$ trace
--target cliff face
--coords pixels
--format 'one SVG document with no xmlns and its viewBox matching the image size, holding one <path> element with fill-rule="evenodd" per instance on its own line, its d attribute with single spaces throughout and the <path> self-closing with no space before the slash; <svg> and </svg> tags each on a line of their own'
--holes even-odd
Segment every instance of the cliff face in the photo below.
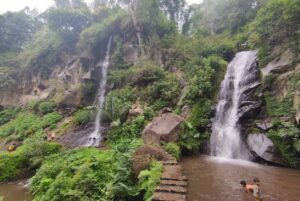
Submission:
<svg viewBox="0 0 300 201">
<path fill-rule="evenodd" d="M 16 80 L 14 84 L 10 86 L 0 88 L 0 105 L 4 106 L 25 105 L 31 101 L 52 98 L 58 103 L 74 106 L 78 105 L 83 101 L 91 101 L 91 99 L 86 100 L 83 96 L 86 91 L 83 91 L 85 85 L 89 84 L 91 89 L 95 85 L 97 85 L 97 80 L 99 76 L 97 76 L 97 70 L 95 67 L 95 59 L 90 53 L 84 53 L 80 55 L 62 55 L 59 63 L 55 65 L 41 68 L 31 69 L 33 68 L 22 69 L 10 75 Z"/>
<path fill-rule="evenodd" d="M 247 143 L 251 152 L 256 156 L 266 161 L 283 165 L 287 165 L 288 164 L 295 167 L 299 167 L 300 145 L 299 121 L 300 107 L 299 97 L 300 91 L 300 57 L 287 50 L 279 54 L 273 56 L 274 59 L 261 69 L 261 77 L 262 87 L 258 89 L 256 93 L 261 94 L 260 97 L 262 104 L 257 115 L 251 117 L 246 123 L 248 128 L 246 132 L 247 136 Z M 260 143 L 260 147 L 255 147 Z"/>
</svg>

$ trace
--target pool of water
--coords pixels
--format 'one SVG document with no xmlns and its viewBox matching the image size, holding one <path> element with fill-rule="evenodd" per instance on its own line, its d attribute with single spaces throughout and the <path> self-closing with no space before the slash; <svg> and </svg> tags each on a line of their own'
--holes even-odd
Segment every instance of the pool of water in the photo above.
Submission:
<svg viewBox="0 0 300 201">
<path fill-rule="evenodd" d="M 180 163 L 181 164 L 188 179 L 188 201 L 254 201 L 252 195 L 245 193 L 242 189 L 239 183 L 241 180 L 245 180 L 251 184 L 254 176 L 260 179 L 262 196 L 263 201 L 300 201 L 300 171 L 292 169 L 286 168 L 267 166 L 257 164 L 245 161 L 223 159 L 205 156 L 195 156 L 182 159 Z"/>
<path fill-rule="evenodd" d="M 6 183 L 0 184 L 0 196 L 2 196 L 4 197 L 4 201 L 31 201 L 32 199 L 32 197 L 24 185 L 23 182 L 18 182 L 20 183 Z"/>
</svg>

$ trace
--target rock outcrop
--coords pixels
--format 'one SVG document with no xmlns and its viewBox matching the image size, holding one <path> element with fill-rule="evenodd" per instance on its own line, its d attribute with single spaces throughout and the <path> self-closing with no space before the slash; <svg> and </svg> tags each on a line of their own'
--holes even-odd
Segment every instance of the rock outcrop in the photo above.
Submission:
<svg viewBox="0 0 300 201">
<path fill-rule="evenodd" d="M 142 145 L 137 149 L 133 155 L 133 164 L 132 169 L 133 175 L 137 178 L 139 174 L 142 170 L 148 169 L 150 164 L 153 159 L 160 161 L 166 161 L 171 160 L 171 156 L 162 148 L 159 146 L 146 145 Z"/>
<path fill-rule="evenodd" d="M 287 165 L 286 161 L 283 158 L 281 154 L 270 139 L 264 134 L 249 134 L 247 137 L 247 143 L 249 148 L 251 152 L 254 156 L 262 159 L 265 161 L 276 164 L 281 165 Z"/>
<path fill-rule="evenodd" d="M 152 122 L 148 124 L 144 130 L 142 135 L 143 139 L 146 144 L 158 144 L 162 141 L 164 142 L 168 142 L 177 141 L 179 135 L 182 131 L 182 127 L 181 125 L 184 119 L 181 117 L 177 115 L 170 113 L 165 113 L 160 116 L 155 118 Z"/>
<path fill-rule="evenodd" d="M 261 69 L 261 70 L 263 77 L 267 76 L 270 73 L 279 73 L 286 72 L 291 69 L 289 69 L 289 68 L 292 63 L 295 56 L 294 54 L 289 51 L 285 51 L 281 56 L 276 58 L 272 61 L 265 67 Z"/>
<path fill-rule="evenodd" d="M 61 55 L 59 64 L 55 64 L 52 66 L 46 66 L 42 63 L 36 62 L 34 67 L 30 68 L 26 68 L 20 71 L 12 73 L 12 77 L 17 81 L 9 87 L 0 88 L 0 105 L 6 106 L 17 105 L 17 104 L 24 105 L 33 100 L 41 100 L 51 98 L 57 102 L 65 105 L 78 106 L 82 101 L 82 95 L 80 91 L 84 83 L 89 81 L 97 83 L 96 80 L 100 77 L 96 76 L 99 73 L 91 73 L 96 71 L 94 59 L 92 55 L 88 53 L 84 53 L 76 56 L 72 55 Z"/>
</svg>

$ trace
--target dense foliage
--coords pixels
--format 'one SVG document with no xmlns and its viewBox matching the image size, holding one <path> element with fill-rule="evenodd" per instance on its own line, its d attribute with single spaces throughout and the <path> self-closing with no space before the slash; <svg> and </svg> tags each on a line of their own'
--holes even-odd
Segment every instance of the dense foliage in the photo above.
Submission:
<svg viewBox="0 0 300 201">
<path fill-rule="evenodd" d="M 43 13 L 37 13 L 33 10 L 25 9 L 18 12 L 8 12 L 0 15 L 0 93 L 13 89 L 29 98 L 46 89 L 52 92 L 45 99 L 34 101 L 20 107 L 0 108 L 0 144 L 6 146 L 14 142 L 24 144 L 11 153 L 4 151 L 0 151 L 0 181 L 5 181 L 37 171 L 32 180 L 31 190 L 35 201 L 86 200 L 117 201 L 150 200 L 162 174 L 162 164 L 154 160 L 148 169 L 141 172 L 138 178 L 133 179 L 131 169 L 134 151 L 141 145 L 141 134 L 146 125 L 157 115 L 169 110 L 186 117 L 178 142 L 160 144 L 169 154 L 178 159 L 183 155 L 198 152 L 202 142 L 209 138 L 209 126 L 213 106 L 218 98 L 217 94 L 227 66 L 237 51 L 249 49 L 258 49 L 259 65 L 263 68 L 266 63 L 286 50 L 298 55 L 300 47 L 300 0 L 203 0 L 200 4 L 189 5 L 183 0 L 94 0 L 89 6 L 84 0 L 54 0 L 55 4 Z M 296 113 L 295 96 L 299 91 L 299 75 L 286 73 L 283 77 L 287 80 L 286 92 L 278 95 L 271 85 L 282 78 L 280 71 L 264 77 L 261 98 L 264 102 L 259 115 L 272 121 L 273 127 L 266 132 L 292 167 L 300 168 L 300 133 L 294 119 Z M 86 129 L 94 118 L 96 109 L 102 111 L 101 118 L 108 130 L 104 135 L 105 151 L 94 148 L 81 148 L 64 150 L 57 144 L 44 141 L 46 136 L 53 133 L 57 135 L 71 134 L 78 129 Z M 90 106 L 97 92 L 101 64 L 110 37 L 112 40 L 106 99 L 102 109 Z M 61 104 L 65 99 L 56 94 L 68 94 L 72 100 L 79 93 L 79 100 L 75 105 Z M 294 70 L 300 59 L 295 57 L 292 63 L 282 71 Z M 77 57 L 82 65 L 80 71 L 73 67 Z M 33 89 L 27 89 L 31 84 Z"/>
<path fill-rule="evenodd" d="M 15 179 L 17 177 L 21 178 L 25 175 L 32 172 L 36 169 L 39 168 L 42 162 L 46 156 L 59 152 L 61 146 L 58 144 L 45 142 L 41 140 L 33 139 L 28 140 L 20 147 L 14 152 L 8 153 L 10 152 L 0 152 L 0 181 L 7 181 L 11 179 Z"/>
</svg>

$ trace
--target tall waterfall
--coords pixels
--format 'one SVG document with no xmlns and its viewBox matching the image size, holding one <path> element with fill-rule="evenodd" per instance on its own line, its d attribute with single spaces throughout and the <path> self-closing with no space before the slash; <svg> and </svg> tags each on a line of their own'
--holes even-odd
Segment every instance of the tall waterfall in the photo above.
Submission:
<svg viewBox="0 0 300 201">
<path fill-rule="evenodd" d="M 239 123 L 240 115 L 240 108 L 246 96 L 247 91 L 257 83 L 256 51 L 245 51 L 237 53 L 233 60 L 229 63 L 225 77 L 222 83 L 215 115 L 212 126 L 212 134 L 210 140 L 210 145 L 211 155 L 228 158 L 241 159 L 248 160 L 250 156 L 249 152 L 245 144 L 241 138 L 241 127 Z"/>
<path fill-rule="evenodd" d="M 84 146 L 97 146 L 100 144 L 102 136 L 101 133 L 101 127 L 102 129 L 101 123 L 101 119 L 102 107 L 104 103 L 105 99 L 106 88 L 107 78 L 107 71 L 109 66 L 110 52 L 112 37 L 110 37 L 107 47 L 105 59 L 101 62 L 99 62 L 96 66 L 101 68 L 101 74 L 99 87 L 98 94 L 98 110 L 96 115 L 94 131 L 89 134 L 87 141 Z"/>
</svg>

